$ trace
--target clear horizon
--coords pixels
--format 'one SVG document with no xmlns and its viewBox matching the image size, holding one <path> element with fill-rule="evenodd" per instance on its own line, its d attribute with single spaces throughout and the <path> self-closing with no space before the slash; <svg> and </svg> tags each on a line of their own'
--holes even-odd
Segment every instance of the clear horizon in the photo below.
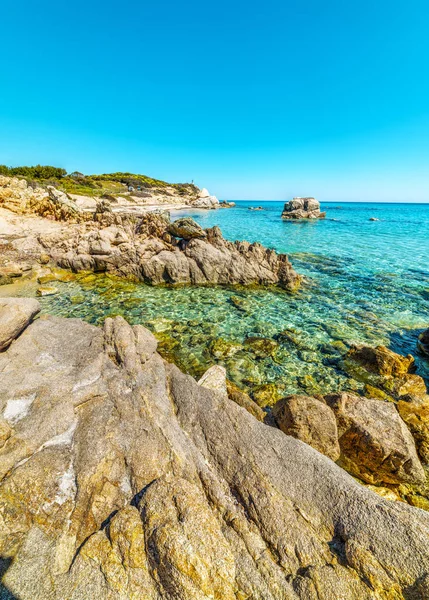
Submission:
<svg viewBox="0 0 429 600">
<path fill-rule="evenodd" d="M 261 5 L 221 0 L 215 4 L 162 2 L 157 4 L 130 0 L 120 12 L 113 1 L 85 3 L 78 0 L 71 6 L 44 0 L 36 4 L 28 0 L 3 7 L 4 23 L 19 23 L 19 36 L 15 27 L 5 27 L 0 42 L 3 57 L 0 103 L 0 163 L 7 166 L 49 164 L 86 173 L 125 171 L 140 173 L 171 182 L 191 181 L 224 199 L 286 200 L 296 196 L 313 196 L 322 202 L 429 202 L 429 49 L 426 42 L 429 5 L 422 0 L 372 2 L 365 0 L 355 6 L 336 0 L 328 3 L 317 0 L 307 2 L 271 0 Z"/>
</svg>

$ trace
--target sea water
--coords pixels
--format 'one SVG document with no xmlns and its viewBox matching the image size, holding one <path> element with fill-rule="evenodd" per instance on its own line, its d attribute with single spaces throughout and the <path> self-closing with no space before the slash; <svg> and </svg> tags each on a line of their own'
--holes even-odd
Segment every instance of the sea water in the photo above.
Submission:
<svg viewBox="0 0 429 600">
<path fill-rule="evenodd" d="M 226 239 L 255 241 L 288 254 L 295 269 L 306 277 L 300 292 L 292 295 L 277 289 L 201 287 L 159 288 L 126 282 L 101 275 L 79 277 L 68 283 L 58 283 L 59 294 L 41 299 L 44 311 L 64 316 L 83 318 L 99 325 L 107 315 L 121 314 L 133 324 L 141 323 L 152 329 L 160 341 L 161 353 L 197 378 L 213 363 L 223 364 L 232 380 L 252 393 L 269 382 L 279 393 L 316 393 L 348 389 L 362 390 L 362 386 L 342 370 L 342 357 L 352 343 L 383 344 L 397 352 L 416 355 L 419 374 L 429 379 L 429 363 L 415 351 L 418 333 L 429 326 L 429 204 L 339 203 L 321 205 L 327 214 L 325 220 L 292 222 L 281 219 L 283 203 L 241 201 L 233 208 L 209 211 L 193 210 L 172 212 L 172 219 L 190 215 L 204 227 L 219 225 Z M 249 336 L 274 339 L 278 345 L 274 353 L 262 357 L 244 342 Z M 248 210 L 261 205 L 262 211 Z"/>
</svg>

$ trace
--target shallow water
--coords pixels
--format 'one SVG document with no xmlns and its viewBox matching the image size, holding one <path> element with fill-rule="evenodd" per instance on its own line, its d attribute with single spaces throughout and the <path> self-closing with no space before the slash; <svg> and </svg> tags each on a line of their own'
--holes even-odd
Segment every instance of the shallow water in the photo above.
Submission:
<svg viewBox="0 0 429 600">
<path fill-rule="evenodd" d="M 398 352 L 416 354 L 417 334 L 429 324 L 429 205 L 367 204 L 326 204 L 327 217 L 324 221 L 295 223 L 281 220 L 282 202 L 263 202 L 264 211 L 250 211 L 247 207 L 262 205 L 257 202 L 239 202 L 236 208 L 213 211 L 181 211 L 171 217 L 191 215 L 204 227 L 220 225 L 225 238 L 258 241 L 279 251 L 288 253 L 295 268 L 308 278 L 300 292 L 292 296 L 278 289 L 156 288 L 120 281 L 104 276 L 78 277 L 70 283 L 55 283 L 61 294 L 42 298 L 43 311 L 61 315 L 80 317 L 97 324 L 110 314 L 121 314 L 133 323 L 142 323 L 152 329 L 160 339 L 162 352 L 197 377 L 209 366 L 217 362 L 226 366 L 230 378 L 253 393 L 263 384 L 275 383 L 279 394 L 298 392 L 314 393 L 346 389 L 361 389 L 361 385 L 341 371 L 341 356 L 351 342 L 384 344 Z M 277 344 L 273 352 L 263 354 L 243 342 L 251 336 L 275 339 Z M 418 356 L 419 373 L 429 379 L 429 363 Z M 233 343 L 219 348 L 219 339 Z"/>
</svg>

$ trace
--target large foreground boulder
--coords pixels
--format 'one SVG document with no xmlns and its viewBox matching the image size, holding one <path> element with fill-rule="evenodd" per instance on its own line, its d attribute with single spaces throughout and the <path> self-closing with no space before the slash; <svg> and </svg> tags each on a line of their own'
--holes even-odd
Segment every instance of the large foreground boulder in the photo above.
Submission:
<svg viewBox="0 0 429 600">
<path fill-rule="evenodd" d="M 388 501 L 359 485 L 340 467 L 302 442 L 262 423 L 225 396 L 200 385 L 160 358 L 151 334 L 139 326 L 132 327 L 119 317 L 107 320 L 103 330 L 74 319 L 45 318 L 34 321 L 0 357 L 0 554 L 3 558 L 3 597 L 24 600 L 123 600 L 127 599 L 168 600 L 281 600 L 365 600 L 426 598 L 429 563 L 429 514 L 399 502 Z M 26 410 L 12 410 L 20 401 Z"/>
<path fill-rule="evenodd" d="M 285 203 L 282 215 L 282 219 L 295 219 L 299 220 L 304 219 L 320 219 L 325 218 L 327 212 L 320 212 L 320 203 L 314 197 L 297 197 Z"/>
</svg>

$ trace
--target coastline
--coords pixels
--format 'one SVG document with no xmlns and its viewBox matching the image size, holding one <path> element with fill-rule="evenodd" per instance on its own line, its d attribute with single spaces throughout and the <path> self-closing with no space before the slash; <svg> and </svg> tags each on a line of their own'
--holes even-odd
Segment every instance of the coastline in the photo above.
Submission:
<svg viewBox="0 0 429 600">
<path fill-rule="evenodd" d="M 280 533 L 285 562 L 298 538 L 308 539 L 304 519 L 290 539 L 284 528 L 298 509 L 328 520 L 330 529 L 348 523 L 351 497 L 357 502 L 349 526 L 365 515 L 360 549 L 374 562 L 381 550 L 365 541 L 378 536 L 383 550 L 393 521 L 399 546 L 409 547 L 409 527 L 420 558 L 429 536 L 421 531 L 429 509 L 429 396 L 420 370 L 421 360 L 390 349 L 390 329 L 365 307 L 356 307 L 351 319 L 341 311 L 343 289 L 357 265 L 307 252 L 293 254 L 293 268 L 286 255 L 257 242 L 235 241 L 235 211 L 220 211 L 186 205 L 174 205 L 172 222 L 163 204 L 138 207 L 138 214 L 98 203 L 93 213 L 70 202 L 68 197 L 55 193 L 27 204 L 19 196 L 6 199 L 15 212 L 0 206 L 0 222 L 10 224 L 2 240 L 0 303 L 0 359 L 7 377 L 0 384 L 0 438 L 5 477 L 0 486 L 7 512 L 32 521 L 32 508 L 9 491 L 9 481 L 20 496 L 27 475 L 37 482 L 35 493 L 46 498 L 42 515 L 36 521 L 43 534 L 36 543 L 44 562 L 41 579 L 29 574 L 33 562 L 9 544 L 11 537 L 34 552 L 33 525 L 21 532 L 7 516 L 4 539 L 0 533 L 0 548 L 16 557 L 4 580 L 9 588 L 28 600 L 22 585 L 43 586 L 54 572 L 62 590 L 73 588 L 82 568 L 103 599 L 116 577 L 110 570 L 112 552 L 120 552 L 113 536 L 132 536 L 136 560 L 153 562 L 163 552 L 167 565 L 176 565 L 175 545 L 181 543 L 175 518 L 156 517 L 159 528 L 171 527 L 162 542 L 154 546 L 139 538 L 141 527 L 149 531 L 160 506 L 182 504 L 198 521 L 185 533 L 196 548 L 219 524 L 216 515 L 229 511 L 245 525 L 250 510 L 261 500 L 252 532 L 265 540 L 270 531 Z M 282 222 L 278 205 L 270 211 L 248 212 L 237 222 L 248 237 L 267 231 L 295 236 L 325 234 L 337 222 L 328 220 Z M 414 556 L 406 566 L 396 551 L 382 563 L 400 561 L 403 574 L 385 587 L 381 575 L 374 576 L 378 587 L 389 592 L 416 585 Z M 356 567 L 352 545 L 344 571 L 338 570 L 339 590 L 346 586 L 351 568 L 359 599 L 367 595 L 366 572 Z M 313 559 L 330 569 L 338 563 L 319 528 L 310 527 L 316 546 Z M 231 541 L 231 533 L 215 538 L 245 580 L 249 570 L 241 571 L 242 545 Z M 148 566 L 149 579 L 135 583 L 140 594 L 151 594 L 156 576 Z M 412 329 L 408 332 L 415 354 L 417 342 L 426 349 L 426 336 Z M 291 567 L 281 567 L 276 587 L 286 593 L 285 578 Z M 102 580 L 87 562 L 88 556 L 105 570 Z M 229 234 L 225 239 L 216 223 L 222 213 Z M 218 588 L 223 599 L 230 591 L 221 576 Z M 365 216 L 358 216 L 359 227 L 375 229 Z M 198 564 L 199 551 L 192 551 L 185 563 Z M 310 268 L 311 275 L 300 288 L 302 270 Z M 209 563 L 215 574 L 219 559 L 209 554 Z M 338 290 L 331 300 L 328 292 L 333 281 Z M 292 579 L 296 590 L 302 584 L 299 573 Z M 128 563 L 123 567 L 128 579 L 134 572 Z M 263 595 L 267 588 L 256 583 L 252 587 Z M 50 455 L 49 451 L 58 444 L 62 453 Z M 312 490 L 324 488 L 319 502 Z M 194 573 L 187 580 L 193 591 L 195 584 Z M 169 572 L 166 581 L 181 582 Z M 304 487 L 310 493 L 301 505 Z M 270 544 L 281 543 L 274 533 Z M 118 586 L 128 594 L 128 583 Z M 261 576 L 256 566 L 251 577 Z M 391 278 L 383 289 L 391 291 Z M 26 367 L 25 387 L 20 383 Z"/>
</svg>

